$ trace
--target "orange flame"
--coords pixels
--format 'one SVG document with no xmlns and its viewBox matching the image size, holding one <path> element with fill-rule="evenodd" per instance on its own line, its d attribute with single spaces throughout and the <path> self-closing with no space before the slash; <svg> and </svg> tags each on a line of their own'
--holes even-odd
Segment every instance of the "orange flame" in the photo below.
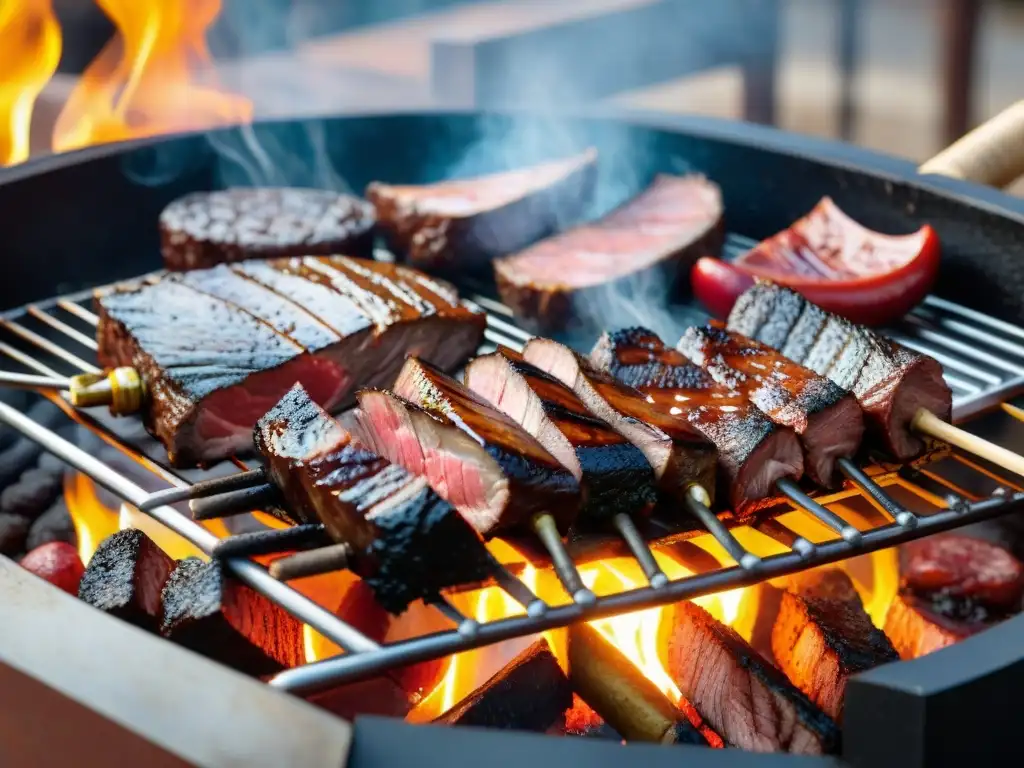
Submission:
<svg viewBox="0 0 1024 768">
<path fill-rule="evenodd" d="M 53 134 L 53 148 L 59 152 L 94 144 L 184 130 L 212 127 L 251 120 L 251 101 L 196 82 L 199 77 L 211 78 L 211 57 L 205 41 L 205 34 L 221 10 L 221 0 L 96 0 L 117 27 L 119 34 L 109 42 L 85 71 L 58 118 Z"/>
<path fill-rule="evenodd" d="M 31 119 L 36 99 L 57 68 L 62 48 L 61 32 L 49 0 L 3 0 L 0 4 L 0 166 L 20 162 L 28 158 Z"/>
</svg>

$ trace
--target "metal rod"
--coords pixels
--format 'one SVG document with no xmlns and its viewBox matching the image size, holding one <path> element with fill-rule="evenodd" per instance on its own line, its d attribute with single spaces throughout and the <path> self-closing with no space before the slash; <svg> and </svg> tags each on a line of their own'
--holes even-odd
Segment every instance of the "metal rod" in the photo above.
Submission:
<svg viewBox="0 0 1024 768">
<path fill-rule="evenodd" d="M 322 524 L 304 524 L 287 528 L 266 530 L 234 535 L 219 541 L 211 553 L 214 558 L 245 557 L 326 546 L 332 543 Z"/>
<path fill-rule="evenodd" d="M 645 541 L 631 518 L 622 512 L 613 517 L 613 523 L 640 566 L 652 588 L 660 588 L 668 583 L 668 578 L 658 564 L 650 548 Z"/>
<path fill-rule="evenodd" d="M 16 335 L 57 357 L 87 373 L 99 373 L 101 369 L 77 356 L 55 343 L 24 327 L 13 321 L 0 319 L 0 325 Z"/>
<path fill-rule="evenodd" d="M 804 557 L 809 557 L 814 551 L 814 543 L 797 534 L 788 527 L 773 519 L 768 519 L 756 523 L 754 527 L 757 531 L 779 543 L 793 550 Z"/>
<path fill-rule="evenodd" d="M 912 527 L 917 524 L 918 518 L 913 512 L 901 506 L 885 493 L 882 488 L 869 477 L 864 471 L 848 458 L 839 458 L 838 463 L 841 473 L 864 493 L 886 514 L 903 527 Z"/>
<path fill-rule="evenodd" d="M 98 351 L 98 345 L 95 339 L 86 335 L 81 332 L 33 305 L 29 305 L 26 309 L 27 313 L 35 318 L 67 336 L 81 345 L 93 351 Z"/>
<path fill-rule="evenodd" d="M 268 483 L 260 485 L 241 489 L 203 498 L 194 499 L 190 501 L 189 506 L 194 520 L 202 521 L 242 514 L 257 510 L 280 500 L 280 494 L 276 486 Z"/>
<path fill-rule="evenodd" d="M 67 378 L 15 373 L 11 372 L 0 372 L 0 387 L 35 390 L 40 389 L 61 390 L 65 391 L 70 387 L 70 382 Z"/>
<path fill-rule="evenodd" d="M 75 302 L 63 299 L 59 299 L 56 303 L 58 307 L 94 326 L 97 326 L 99 318 L 96 314 L 86 309 L 79 304 Z"/>
<path fill-rule="evenodd" d="M 548 608 L 547 604 L 533 593 L 521 580 L 517 578 L 488 552 L 492 565 L 492 574 L 498 586 L 506 592 L 509 596 L 526 609 L 527 615 L 534 617 L 538 617 L 544 614 Z"/>
<path fill-rule="evenodd" d="M 710 508 L 710 497 L 705 489 L 698 485 L 691 485 L 685 498 L 685 502 L 688 509 L 704 526 L 740 567 L 746 571 L 753 571 L 761 562 L 761 558 L 749 552 L 739 543 L 728 529 L 718 518 Z"/>
<path fill-rule="evenodd" d="M 577 605 L 584 606 L 593 606 L 596 600 L 594 593 L 584 585 L 574 562 L 565 548 L 553 517 L 549 514 L 537 514 L 533 520 L 533 528 L 541 542 L 551 557 L 554 570 L 566 591 Z"/>
<path fill-rule="evenodd" d="M 463 614 L 442 595 L 439 595 L 431 600 L 431 604 L 435 606 L 442 614 L 456 625 L 458 633 L 462 636 L 468 638 L 475 636 L 479 629 L 480 625 L 475 619 L 467 617 Z"/>
<path fill-rule="evenodd" d="M 275 560 L 269 565 L 269 572 L 272 577 L 280 581 L 284 581 L 318 575 L 348 568 L 352 554 L 352 547 L 346 543 L 339 543 L 298 553 Z"/>
<path fill-rule="evenodd" d="M 144 511 L 157 506 L 173 504 L 188 500 L 203 498 L 253 486 L 265 484 L 266 476 L 262 467 L 252 470 L 200 481 L 185 487 L 177 487 L 161 490 L 150 494 L 144 502 L 137 506 Z"/>
<path fill-rule="evenodd" d="M 31 369 L 43 375 L 56 378 L 63 378 L 61 373 L 19 350 L 3 342 L 0 342 L 0 352 Z"/>
<path fill-rule="evenodd" d="M 816 518 L 821 522 L 838 533 L 846 543 L 853 545 L 859 545 L 862 540 L 862 533 L 833 512 L 810 497 L 800 489 L 796 482 L 789 478 L 782 478 L 776 482 L 776 487 L 796 505 Z"/>
</svg>

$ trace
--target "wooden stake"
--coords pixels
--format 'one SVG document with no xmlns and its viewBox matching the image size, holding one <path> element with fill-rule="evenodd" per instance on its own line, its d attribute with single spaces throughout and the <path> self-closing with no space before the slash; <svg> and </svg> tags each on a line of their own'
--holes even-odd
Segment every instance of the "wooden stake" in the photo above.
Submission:
<svg viewBox="0 0 1024 768">
<path fill-rule="evenodd" d="M 1024 457 L 1011 451 L 947 423 L 925 409 L 919 409 L 911 422 L 911 428 L 920 433 L 935 438 L 992 463 L 1010 472 L 1024 476 Z"/>
</svg>

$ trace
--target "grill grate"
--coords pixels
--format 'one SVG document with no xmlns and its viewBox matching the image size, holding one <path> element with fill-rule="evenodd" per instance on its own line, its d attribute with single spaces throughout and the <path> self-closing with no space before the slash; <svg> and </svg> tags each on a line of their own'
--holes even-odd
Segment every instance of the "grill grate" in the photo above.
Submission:
<svg viewBox="0 0 1024 768">
<path fill-rule="evenodd" d="M 272 577 L 261 565 L 243 557 L 226 557 L 226 567 L 237 577 L 347 651 L 344 655 L 281 672 L 270 683 L 295 693 L 309 693 L 360 680 L 405 665 L 594 618 L 633 611 L 739 587 L 898 544 L 916 538 L 1004 514 L 1024 504 L 1024 492 L 1004 480 L 991 496 L 970 503 L 954 492 L 940 500 L 922 490 L 920 496 L 945 503 L 945 508 L 920 516 L 893 497 L 909 485 L 895 468 L 860 469 L 848 462 L 842 468 L 851 485 L 839 493 L 811 499 L 794 482 L 781 487 L 797 514 L 809 515 L 834 533 L 834 537 L 814 544 L 777 518 L 755 526 L 758 532 L 785 546 L 785 552 L 761 558 L 746 550 L 718 519 L 691 508 L 692 515 L 735 563 L 670 581 L 656 565 L 648 541 L 663 545 L 674 531 L 655 527 L 642 536 L 634 526 L 620 529 L 620 554 L 633 554 L 650 580 L 646 586 L 594 599 L 587 589 L 557 606 L 543 603 L 503 567 L 495 573 L 497 585 L 529 609 L 526 614 L 480 623 L 463 615 L 444 599 L 436 606 L 457 628 L 380 646 L 304 595 Z M 903 343 L 939 359 L 955 392 L 955 415 L 961 419 L 1024 389 L 1024 330 L 937 298 L 931 297 L 891 334 Z M 95 370 L 95 315 L 84 306 L 92 292 L 64 297 L 6 313 L 0 320 L 0 353 L 34 374 L 58 377 Z M 210 554 L 222 540 L 172 506 L 155 504 L 160 499 L 90 454 L 0 402 L 0 421 L 6 422 L 100 484 Z M 49 395 L 65 412 L 174 487 L 184 488 L 199 480 L 252 468 L 238 457 L 207 470 L 177 470 L 168 466 L 161 446 L 144 433 L 137 419 L 114 419 L 103 409 L 75 410 L 61 396 Z M 484 350 L 500 344 L 519 349 L 530 336 L 513 324 L 506 308 L 485 296 L 472 297 L 489 315 Z M 868 499 L 876 515 L 874 522 L 855 525 L 824 505 L 856 498 Z M 557 573 L 567 571 L 578 579 L 575 562 L 556 548 L 551 553 Z"/>
</svg>

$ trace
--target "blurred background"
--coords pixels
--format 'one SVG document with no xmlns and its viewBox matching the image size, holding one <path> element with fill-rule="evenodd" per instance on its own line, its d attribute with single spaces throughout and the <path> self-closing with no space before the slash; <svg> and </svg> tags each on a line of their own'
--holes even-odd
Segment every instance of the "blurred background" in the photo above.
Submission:
<svg viewBox="0 0 1024 768">
<path fill-rule="evenodd" d="M 0 65 L 20 62 L 14 41 L 39 48 L 40 20 L 50 2 L 60 30 L 60 48 L 52 76 L 43 77 L 31 122 L 31 152 L 36 153 L 160 130 L 225 122 L 247 115 L 268 116 L 430 107 L 560 106 L 595 103 L 666 112 L 696 113 L 768 123 L 799 133 L 838 138 L 921 161 L 971 127 L 1021 97 L 1024 90 L 1024 0 L 506 0 L 494 3 L 475 0 L 0 0 Z M 138 94 L 147 80 L 156 94 L 173 92 L 183 78 L 215 88 L 226 100 L 213 102 L 193 87 L 167 116 Z M 117 113 L 122 129 L 82 134 L 82 124 L 95 121 L 97 82 L 106 84 L 107 112 Z M 19 30 L 10 20 L 18 8 L 37 17 Z M 92 92 L 82 97 L 83 81 L 93 80 Z"/>
</svg>

